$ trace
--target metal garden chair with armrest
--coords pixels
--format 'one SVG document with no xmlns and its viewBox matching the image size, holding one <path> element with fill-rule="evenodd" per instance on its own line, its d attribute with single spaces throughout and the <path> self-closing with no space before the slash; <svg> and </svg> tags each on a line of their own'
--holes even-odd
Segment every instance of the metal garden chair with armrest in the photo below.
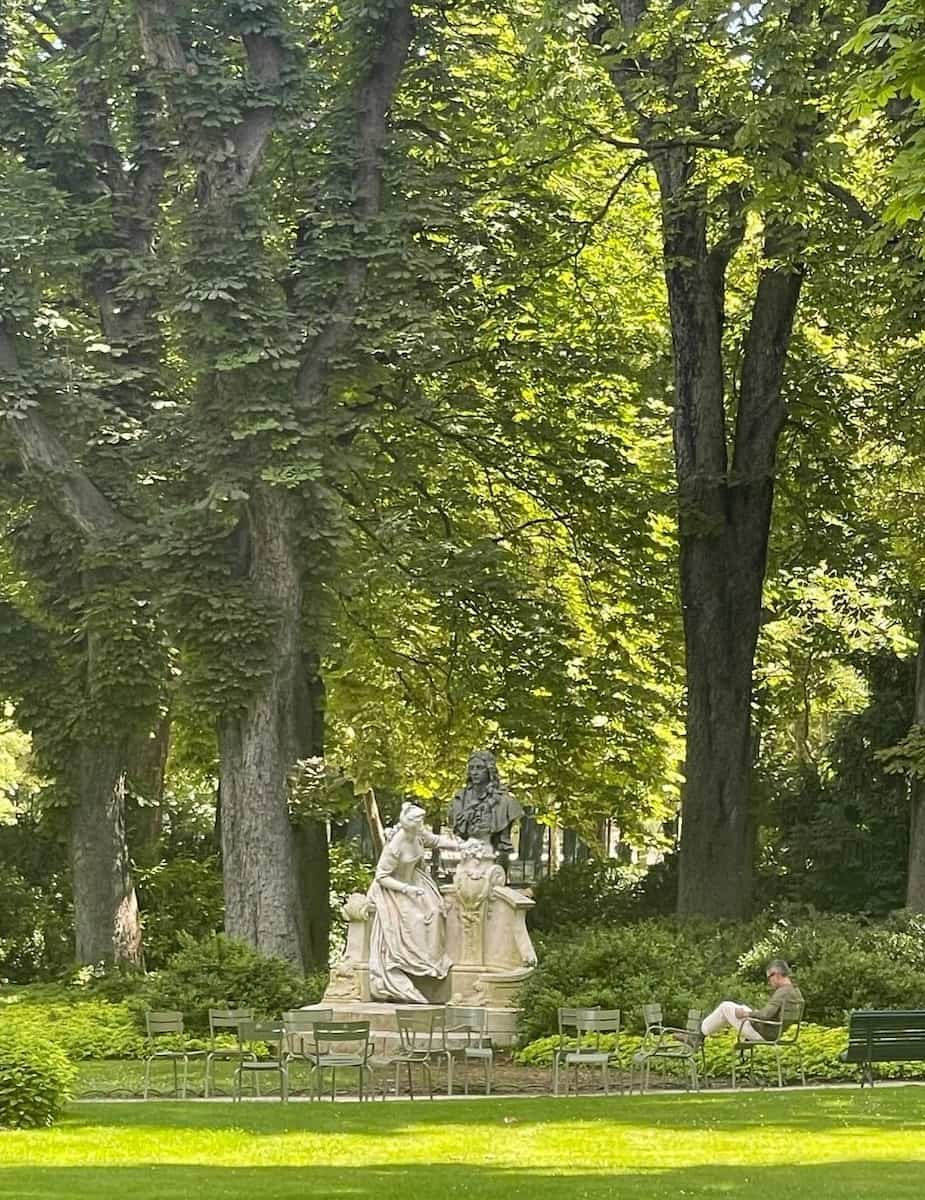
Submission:
<svg viewBox="0 0 925 1200">
<path fill-rule="evenodd" d="M 214 1064 L 218 1061 L 230 1061 L 237 1062 L 247 1057 L 256 1057 L 253 1052 L 245 1049 L 242 1042 L 240 1028 L 242 1024 L 252 1023 L 254 1019 L 253 1009 L 247 1008 L 225 1009 L 209 1008 L 210 1049 L 206 1056 L 205 1063 L 204 1098 L 209 1098 L 214 1082 Z M 233 1033 L 237 1040 L 237 1048 L 217 1046 L 216 1037 L 223 1032 Z"/>
<path fill-rule="evenodd" d="M 464 1092 L 468 1095 L 468 1065 L 470 1061 L 483 1063 L 486 1096 L 491 1094 L 493 1062 L 493 1049 L 487 1033 L 487 1012 L 483 1008 L 448 1005 L 446 1011 L 447 1048 L 451 1057 L 462 1059 Z M 452 1094 L 452 1072 L 448 1073 L 448 1094 Z"/>
<path fill-rule="evenodd" d="M 662 1007 L 658 1004 L 643 1005 L 643 1011 L 646 1029 L 639 1048 L 633 1057 L 632 1066 L 639 1069 L 641 1094 L 647 1090 L 652 1063 L 681 1063 L 686 1070 L 690 1083 L 695 1091 L 699 1089 L 698 1057 L 703 1055 L 703 1037 L 700 1027 L 702 1013 L 695 1009 L 689 1009 L 685 1028 L 668 1026 L 663 1023 Z M 631 1070 L 630 1091 L 633 1086 L 633 1074 Z"/>
<path fill-rule="evenodd" d="M 779 1021 L 760 1021 L 758 1032 L 762 1033 L 766 1031 L 778 1034 L 775 1040 L 766 1037 L 760 1041 L 751 1041 L 744 1039 L 740 1028 L 733 1050 L 732 1071 L 732 1087 L 737 1087 L 737 1067 L 743 1066 L 747 1054 L 750 1081 L 754 1084 L 754 1055 L 756 1051 L 773 1051 L 776 1059 L 778 1087 L 783 1087 L 781 1052 L 795 1047 L 800 1074 L 801 1082 L 805 1087 L 806 1081 L 799 1038 L 804 1009 L 804 1002 L 794 1002 L 784 1006 Z"/>
<path fill-rule="evenodd" d="M 312 1068 L 315 1063 L 313 1028 L 317 1022 L 328 1022 L 334 1020 L 334 1009 L 313 1008 L 284 1011 L 282 1020 L 286 1035 L 286 1065 L 290 1072 L 290 1086 L 292 1082 L 292 1068 L 294 1063 L 303 1062 Z"/>
<path fill-rule="evenodd" d="M 147 1042 L 143 1095 L 144 1100 L 149 1097 L 151 1066 L 156 1060 L 173 1063 L 174 1093 L 182 1099 L 186 1098 L 189 1062 L 191 1058 L 202 1058 L 206 1052 L 199 1050 L 191 1050 L 183 1044 L 185 1040 L 183 1013 L 173 1010 L 145 1011 Z M 178 1082 L 178 1069 L 181 1064 L 183 1069 Z M 174 1039 L 180 1039 L 181 1044 L 178 1049 Z M 167 1047 L 164 1043 L 168 1042 L 173 1043 Z"/>
<path fill-rule="evenodd" d="M 566 1069 L 566 1096 L 568 1092 L 568 1067 L 574 1067 L 576 1096 L 578 1092 L 578 1073 L 581 1066 L 601 1067 L 605 1095 L 609 1093 L 609 1068 L 611 1061 L 618 1056 L 621 1010 L 559 1008 L 558 1013 L 559 1042 L 553 1056 L 553 1094 L 558 1096 L 560 1068 L 563 1064 Z M 601 1045 L 602 1035 L 613 1035 L 614 1043 L 612 1050 Z M 623 1090 L 622 1079 L 618 1075 L 618 1087 L 621 1094 Z M 574 1048 L 569 1044 L 574 1037 Z"/>
<path fill-rule="evenodd" d="M 315 1021 L 313 1028 L 312 1075 L 315 1085 L 314 1093 L 320 1101 L 324 1071 L 331 1071 L 331 1100 L 335 1100 L 336 1074 L 338 1070 L 353 1069 L 357 1071 L 358 1085 L 358 1097 L 361 1102 L 365 1097 L 365 1077 L 373 1075 L 369 1064 L 370 1052 L 370 1026 L 368 1021 Z"/>
<path fill-rule="evenodd" d="M 241 1025 L 241 1036 L 247 1050 L 252 1053 L 252 1057 L 242 1058 L 234 1072 L 232 1097 L 234 1101 L 241 1101 L 243 1079 L 246 1074 L 254 1083 L 255 1095 L 259 1096 L 259 1078 L 263 1075 L 277 1075 L 279 1079 L 280 1099 L 284 1102 L 288 1101 L 288 1070 L 286 1060 L 286 1033 L 281 1022 L 253 1022 Z M 257 1046 L 271 1048 L 270 1058 L 259 1058 Z"/>
<path fill-rule="evenodd" d="M 395 1091 L 398 1095 L 401 1066 L 406 1066 L 410 1098 L 414 1100 L 413 1077 L 413 1068 L 418 1067 L 426 1077 L 429 1096 L 433 1100 L 432 1062 L 436 1058 L 444 1058 L 447 1064 L 448 1078 L 448 1093 L 452 1087 L 452 1057 L 446 1042 L 446 1009 L 442 1007 L 422 1007 L 416 1008 L 396 1008 L 395 1013 L 399 1042 L 398 1050 L 394 1054 L 370 1057 L 369 1063 L 373 1068 L 387 1070 L 395 1066 Z M 385 1099 L 386 1083 L 383 1079 L 381 1099 Z"/>
</svg>

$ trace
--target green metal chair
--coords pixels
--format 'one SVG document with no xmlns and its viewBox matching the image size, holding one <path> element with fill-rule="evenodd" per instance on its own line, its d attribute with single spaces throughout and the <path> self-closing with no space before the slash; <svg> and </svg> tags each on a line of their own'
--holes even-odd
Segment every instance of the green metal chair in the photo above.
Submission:
<svg viewBox="0 0 925 1200">
<path fill-rule="evenodd" d="M 689 1009 L 685 1028 L 664 1025 L 661 1004 L 650 1004 L 642 1006 L 646 1028 L 639 1049 L 633 1056 L 629 1090 L 632 1091 L 634 1072 L 638 1069 L 641 1094 L 647 1091 L 652 1064 L 681 1064 L 685 1071 L 689 1087 L 698 1092 L 700 1085 L 700 1074 L 698 1070 L 698 1058 L 703 1056 L 703 1036 L 701 1032 L 701 1011 L 696 1009 Z"/>
<path fill-rule="evenodd" d="M 452 1059 L 460 1058 L 463 1068 L 464 1094 L 468 1094 L 468 1063 L 481 1062 L 484 1071 L 486 1096 L 491 1094 L 493 1067 L 493 1048 L 487 1033 L 487 1012 L 484 1008 L 448 1005 L 446 1009 L 446 1022 L 447 1048 Z M 448 1075 L 448 1094 L 452 1095 L 452 1071 Z"/>
<path fill-rule="evenodd" d="M 334 1101 L 336 1093 L 336 1075 L 338 1070 L 356 1070 L 358 1082 L 358 1099 L 362 1102 L 365 1097 L 365 1079 L 372 1074 L 369 1062 L 370 1054 L 369 1036 L 370 1028 L 369 1022 L 359 1021 L 316 1021 L 313 1026 L 312 1076 L 315 1086 L 314 1094 L 320 1102 L 324 1072 L 331 1071 L 331 1100 Z"/>
<path fill-rule="evenodd" d="M 237 1062 L 248 1057 L 256 1057 L 252 1051 L 245 1049 L 242 1042 L 240 1028 L 242 1024 L 253 1023 L 255 1013 L 249 1008 L 225 1009 L 209 1008 L 210 1050 L 206 1055 L 205 1064 L 204 1097 L 209 1099 L 214 1083 L 214 1064 L 218 1061 L 228 1061 Z M 237 1047 L 218 1047 L 217 1036 L 223 1032 L 233 1033 L 237 1040 Z"/>
<path fill-rule="evenodd" d="M 241 1102 L 243 1077 L 247 1075 L 254 1083 L 255 1095 L 259 1095 L 259 1077 L 269 1074 L 278 1076 L 281 1102 L 288 1102 L 288 1070 L 286 1060 L 286 1032 L 281 1022 L 266 1023 L 252 1022 L 241 1025 L 240 1030 L 245 1049 L 254 1053 L 252 1057 L 242 1059 L 234 1071 L 232 1097 L 234 1101 Z M 259 1058 L 258 1047 L 270 1047 L 271 1053 L 270 1058 Z"/>
<path fill-rule="evenodd" d="M 190 1058 L 201 1058 L 206 1051 L 191 1051 L 184 1044 L 177 1048 L 175 1041 L 179 1038 L 182 1042 L 185 1036 L 183 1014 L 173 1010 L 145 1011 L 147 1042 L 143 1094 L 145 1101 L 149 1094 L 152 1063 L 159 1061 L 169 1062 L 173 1064 L 174 1094 L 186 1099 Z M 168 1048 L 162 1044 L 169 1039 L 172 1044 Z M 178 1069 L 182 1063 L 182 1075 L 178 1075 Z"/>
<path fill-rule="evenodd" d="M 427 1080 L 429 1098 L 433 1100 L 433 1085 L 431 1068 L 433 1060 L 441 1057 L 445 1059 L 448 1073 L 448 1091 L 452 1085 L 452 1057 L 446 1043 L 446 1007 L 421 1006 L 414 1008 L 396 1008 L 395 1013 L 400 1048 L 394 1054 L 382 1056 L 372 1056 L 369 1061 L 373 1068 L 387 1071 L 394 1066 L 395 1070 L 395 1093 L 398 1094 L 401 1066 L 406 1068 L 410 1098 L 414 1100 L 413 1070 L 418 1067 Z M 383 1078 L 382 1099 L 385 1100 L 386 1082 Z"/>
<path fill-rule="evenodd" d="M 282 1019 L 287 1038 L 286 1058 L 289 1065 L 294 1061 L 304 1061 L 312 1065 L 314 1060 L 313 1026 L 319 1022 L 329 1022 L 334 1020 L 334 1010 L 331 1008 L 294 1009 L 285 1012 Z"/>
<path fill-rule="evenodd" d="M 778 1033 L 776 1040 L 748 1041 L 743 1039 L 740 1029 L 733 1049 L 732 1072 L 732 1086 L 737 1088 L 737 1068 L 744 1068 L 747 1055 L 749 1080 L 754 1086 L 754 1056 L 756 1052 L 773 1052 L 776 1062 L 778 1087 L 783 1087 L 781 1057 L 782 1051 L 795 1048 L 802 1086 L 806 1084 L 805 1074 L 799 1037 L 803 1018 L 804 1002 L 796 1002 L 784 1006 L 778 1022 L 760 1022 L 762 1029 L 770 1029 Z"/>
<path fill-rule="evenodd" d="M 574 1067 L 576 1096 L 578 1092 L 579 1071 L 582 1066 L 601 1067 L 604 1093 L 609 1096 L 609 1065 L 618 1056 L 621 1010 L 588 1009 L 563 1007 L 558 1010 L 559 1042 L 553 1056 L 553 1095 L 559 1096 L 560 1069 L 564 1065 L 566 1069 L 566 1096 L 569 1093 L 567 1067 Z M 602 1046 L 601 1038 L 605 1035 L 612 1035 L 614 1040 L 613 1049 Z M 618 1075 L 618 1087 L 621 1094 L 623 1090 L 622 1079 Z"/>
</svg>

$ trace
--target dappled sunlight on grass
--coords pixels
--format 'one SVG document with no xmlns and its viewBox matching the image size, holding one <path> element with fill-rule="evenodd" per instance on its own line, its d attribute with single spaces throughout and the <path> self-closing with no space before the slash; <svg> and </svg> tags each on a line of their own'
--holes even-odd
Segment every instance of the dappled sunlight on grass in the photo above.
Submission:
<svg viewBox="0 0 925 1200">
<path fill-rule="evenodd" d="M 0 1197 L 35 1200 L 53 1197 L 130 1194 L 132 1200 L 201 1194 L 252 1200 L 305 1195 L 405 1200 L 427 1195 L 542 1198 L 556 1194 L 579 1196 L 767 1196 L 760 1180 L 772 1171 L 786 1188 L 824 1188 L 838 1198 L 875 1194 L 899 1197 L 920 1196 L 919 1177 L 925 1164 L 925 1088 L 882 1089 L 875 1091 L 752 1093 L 691 1097 L 676 1096 L 353 1104 L 205 1103 L 79 1104 L 51 1131 L 8 1132 L 0 1137 Z"/>
</svg>

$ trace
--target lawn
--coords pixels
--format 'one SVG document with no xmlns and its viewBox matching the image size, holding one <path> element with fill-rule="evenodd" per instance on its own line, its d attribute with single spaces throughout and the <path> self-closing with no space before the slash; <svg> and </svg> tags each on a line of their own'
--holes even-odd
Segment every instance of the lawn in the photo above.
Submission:
<svg viewBox="0 0 925 1200">
<path fill-rule="evenodd" d="M 570 1200 L 721 1197 L 750 1200 L 785 1194 L 812 1200 L 921 1198 L 925 1173 L 925 1088 L 914 1086 L 867 1091 L 838 1089 L 710 1095 L 395 1103 L 329 1104 L 246 1102 L 242 1105 L 164 1102 L 75 1104 L 53 1130 L 0 1133 L 0 1196 L 24 1200 L 117 1197 L 129 1200 L 306 1200 L 413 1200 L 463 1196 L 491 1200 L 566 1198 Z"/>
</svg>

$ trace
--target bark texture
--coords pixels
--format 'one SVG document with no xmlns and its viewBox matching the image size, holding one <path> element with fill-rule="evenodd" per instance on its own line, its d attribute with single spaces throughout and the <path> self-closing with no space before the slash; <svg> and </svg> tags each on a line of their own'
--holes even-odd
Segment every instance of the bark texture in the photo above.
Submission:
<svg viewBox="0 0 925 1200">
<path fill-rule="evenodd" d="M 83 742 L 79 749 L 76 785 L 71 814 L 70 856 L 75 916 L 75 959 L 79 964 L 119 963 L 139 967 L 141 960 L 141 928 L 125 838 L 125 803 L 124 768 L 126 745 L 124 738 Z"/>
<path fill-rule="evenodd" d="M 910 830 L 906 906 L 914 911 L 925 912 L 925 779 L 913 777 L 910 790 Z M 915 691 L 914 724 L 925 729 L 925 601 L 920 610 L 919 634 Z"/>
<path fill-rule="evenodd" d="M 245 711 L 224 718 L 219 725 L 221 816 L 226 932 L 266 953 L 280 955 L 303 969 L 303 917 L 294 839 L 288 811 L 288 773 L 300 750 L 298 723 L 304 680 L 302 657 L 302 581 L 296 554 L 296 499 L 289 492 L 262 484 L 256 486 L 248 506 L 249 581 L 255 594 L 272 614 L 266 673 L 256 681 Z"/>
</svg>

